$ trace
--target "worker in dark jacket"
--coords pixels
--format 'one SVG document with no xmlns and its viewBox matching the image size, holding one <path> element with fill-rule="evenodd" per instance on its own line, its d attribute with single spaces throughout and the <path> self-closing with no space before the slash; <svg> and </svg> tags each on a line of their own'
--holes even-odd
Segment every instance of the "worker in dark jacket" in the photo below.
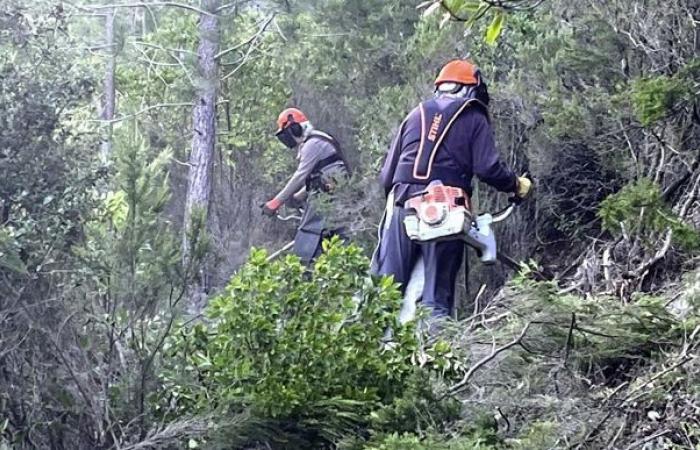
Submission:
<svg viewBox="0 0 700 450">
<path fill-rule="evenodd" d="M 519 197 L 526 197 L 531 187 L 530 180 L 515 175 L 500 159 L 494 143 L 494 136 L 488 112 L 489 97 L 486 85 L 477 67 L 467 60 L 453 60 L 443 67 L 435 82 L 435 97 L 422 103 L 407 115 L 394 139 L 381 172 L 381 181 L 387 195 L 387 207 L 378 247 L 373 259 L 373 273 L 380 275 L 391 275 L 405 289 L 416 261 L 422 255 L 425 266 L 425 276 L 422 300 L 423 305 L 431 309 L 433 317 L 448 316 L 453 306 L 456 277 L 463 257 L 464 245 L 460 240 L 420 243 L 409 240 L 403 222 L 405 213 L 403 206 L 405 201 L 423 190 L 432 182 L 438 180 L 445 185 L 463 189 L 467 197 L 471 194 L 471 180 L 474 175 L 499 191 L 515 193 Z"/>
<path fill-rule="evenodd" d="M 303 112 L 295 108 L 287 108 L 280 114 L 277 123 L 278 127 L 276 135 L 281 142 L 290 149 L 297 149 L 298 167 L 283 189 L 263 206 L 263 213 L 272 216 L 286 201 L 305 202 L 305 210 L 296 235 L 293 251 L 306 263 L 310 263 L 320 253 L 322 238 L 337 234 L 342 234 L 342 229 L 327 229 L 323 219 L 309 204 L 309 195 L 319 191 L 330 193 L 338 179 L 348 174 L 348 166 L 344 158 L 338 141 L 330 135 L 314 129 L 311 123 Z"/>
</svg>

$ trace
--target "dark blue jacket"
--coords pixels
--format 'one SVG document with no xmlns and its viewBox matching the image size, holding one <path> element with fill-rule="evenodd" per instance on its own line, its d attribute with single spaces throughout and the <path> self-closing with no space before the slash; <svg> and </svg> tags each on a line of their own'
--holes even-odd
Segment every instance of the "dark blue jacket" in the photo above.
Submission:
<svg viewBox="0 0 700 450">
<path fill-rule="evenodd" d="M 396 201 L 400 204 L 410 195 L 421 190 L 432 180 L 441 179 L 445 184 L 458 186 L 471 193 L 471 179 L 475 175 L 482 181 L 502 192 L 514 192 L 516 188 L 516 175 L 501 161 L 495 146 L 494 135 L 485 107 L 474 101 L 464 107 L 465 100 L 445 97 L 425 101 L 409 113 L 396 136 L 388 153 L 380 176 L 382 185 L 387 193 L 396 185 Z M 422 159 L 427 160 L 425 155 L 430 148 L 420 151 L 421 143 L 430 144 L 428 137 L 435 138 L 435 133 L 430 132 L 438 130 L 438 138 L 431 142 L 435 148 L 431 170 L 426 172 L 424 163 L 422 168 L 415 164 L 418 155 L 423 154 Z M 445 127 L 449 127 L 441 141 L 439 136 Z M 434 121 L 435 116 L 442 120 Z M 414 177 L 419 174 L 420 180 Z"/>
</svg>

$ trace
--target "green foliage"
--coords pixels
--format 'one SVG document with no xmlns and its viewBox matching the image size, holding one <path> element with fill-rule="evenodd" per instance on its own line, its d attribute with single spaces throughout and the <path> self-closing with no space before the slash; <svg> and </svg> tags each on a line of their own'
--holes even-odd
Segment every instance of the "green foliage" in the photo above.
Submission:
<svg viewBox="0 0 700 450">
<path fill-rule="evenodd" d="M 534 422 L 517 438 L 509 441 L 507 448 L 517 450 L 536 450 L 552 448 L 556 448 L 560 443 L 560 437 L 558 433 L 558 425 L 552 422 Z"/>
<path fill-rule="evenodd" d="M 533 3 L 537 7 L 537 2 L 530 2 L 526 0 L 511 0 L 510 2 L 496 3 L 480 0 L 429 0 L 420 4 L 417 8 L 425 8 L 422 15 L 425 17 L 433 15 L 438 12 L 442 12 L 441 26 L 450 21 L 455 21 L 464 22 L 468 28 L 473 27 L 486 16 L 491 12 L 491 20 L 486 29 L 484 40 L 487 44 L 492 45 L 496 44 L 504 25 L 506 14 L 510 11 L 516 9 L 528 9 L 528 4 Z"/>
<path fill-rule="evenodd" d="M 0 136 L 0 220 L 3 226 L 2 247 L 4 269 L 22 272 L 24 267 L 33 272 L 49 269 L 79 240 L 81 219 L 92 207 L 94 187 L 104 176 L 104 172 L 97 170 L 93 152 L 83 150 L 95 146 L 95 135 L 88 131 L 79 133 L 63 123 L 91 95 L 93 88 L 93 74 L 82 65 L 74 62 L 75 54 L 69 49 L 71 40 L 44 39 L 47 34 L 65 25 L 60 17 L 52 16 L 42 9 L 43 5 L 25 8 L 13 1 L 0 4 Z"/>
<path fill-rule="evenodd" d="M 104 276 L 109 285 L 113 283 L 125 283 L 120 286 L 110 286 L 110 292 L 119 297 L 124 296 L 139 302 L 145 302 L 158 297 L 157 292 L 181 281 L 179 258 L 179 242 L 169 224 L 162 215 L 170 197 L 167 168 L 172 154 L 167 150 L 153 156 L 142 136 L 129 134 L 126 138 L 118 137 L 115 147 L 115 190 L 105 193 L 97 215 L 86 226 L 86 238 L 84 244 L 75 251 L 92 267 L 104 268 L 105 272 L 97 272 L 99 277 Z"/>
<path fill-rule="evenodd" d="M 179 236 L 164 212 L 170 199 L 169 176 L 168 168 L 173 154 L 168 150 L 154 152 L 141 135 L 133 130 L 125 134 L 116 133 L 113 159 L 114 175 L 111 190 L 101 194 L 101 202 L 86 221 L 84 240 L 73 249 L 81 263 L 81 273 L 74 288 L 66 294 L 77 299 L 74 307 L 91 311 L 90 320 L 76 333 L 86 353 L 94 351 L 102 362 L 94 364 L 93 370 L 104 371 L 106 382 L 104 394 L 115 419 L 127 422 L 137 415 L 143 416 L 142 427 L 150 423 L 150 413 L 146 408 L 145 399 L 155 387 L 151 382 L 158 367 L 164 338 L 169 333 L 175 317 L 179 315 L 179 302 L 183 299 L 187 280 L 182 268 Z M 123 372 L 117 377 L 110 371 L 119 366 Z M 113 346 L 118 346 L 119 352 L 115 353 Z"/>
<path fill-rule="evenodd" d="M 380 435 L 387 433 L 410 433 L 416 430 L 427 430 L 444 431 L 446 425 L 454 421 L 460 417 L 461 404 L 457 399 L 443 395 L 435 389 L 434 382 L 425 372 L 417 372 L 405 383 L 403 392 L 389 403 L 382 406 L 371 414 L 369 429 L 373 434 Z"/>
<path fill-rule="evenodd" d="M 26 273 L 27 270 L 25 265 L 20 256 L 19 242 L 13 238 L 14 230 L 10 228 L 0 227 L 0 267 L 18 273 Z"/>
<path fill-rule="evenodd" d="M 487 30 L 485 39 L 488 44 L 494 45 L 501 33 L 505 19 L 505 14 L 501 11 L 497 11 L 499 12 L 495 13 L 492 21 L 488 27 Z"/>
<path fill-rule="evenodd" d="M 683 248 L 690 250 L 700 248 L 700 235 L 692 226 L 685 223 L 679 218 L 664 204 L 661 191 L 658 185 L 648 179 L 643 178 L 624 187 L 621 191 L 606 198 L 601 204 L 598 214 L 603 223 L 603 227 L 609 231 L 618 233 L 624 230 L 629 233 L 636 232 L 649 235 L 653 233 L 662 233 L 668 229 L 672 230 L 674 241 Z"/>
<path fill-rule="evenodd" d="M 422 438 L 414 434 L 404 433 L 405 434 L 394 433 L 387 436 L 379 442 L 366 446 L 364 450 L 495 450 L 500 448 L 489 443 L 493 438 L 477 436 L 463 436 L 452 438 L 446 438 L 435 435 L 431 435 L 426 438 Z"/>
<path fill-rule="evenodd" d="M 628 305 L 615 298 L 599 297 L 591 302 L 578 296 L 559 294 L 557 284 L 539 282 L 518 278 L 514 283 L 512 294 L 519 299 L 512 308 L 512 312 L 521 318 L 515 323 L 510 324 L 511 329 L 519 329 L 523 323 L 529 321 L 538 325 L 529 335 L 527 346 L 545 354 L 557 354 L 568 347 L 569 357 L 585 373 L 593 367 L 614 367 L 624 363 L 628 358 L 633 359 L 642 354 L 647 354 L 660 350 L 659 343 L 671 342 L 682 334 L 683 326 L 665 307 L 664 298 L 640 296 Z"/>
<path fill-rule="evenodd" d="M 646 127 L 666 116 L 676 105 L 681 100 L 690 94 L 691 90 L 685 81 L 676 77 L 660 76 L 650 78 L 642 78 L 635 81 L 632 85 L 632 102 L 637 119 Z"/>
<path fill-rule="evenodd" d="M 392 131 L 396 131 L 404 116 L 414 107 L 419 98 L 416 93 L 404 86 L 390 86 L 380 90 L 372 99 L 355 98 L 351 100 L 354 109 L 364 112 L 358 124 L 357 146 L 362 149 L 362 163 L 376 173 L 380 168 L 380 164 L 392 137 Z"/>
<path fill-rule="evenodd" d="M 117 8 L 117 101 L 120 120 L 115 122 L 115 165 L 97 167 L 96 92 L 104 71 L 103 18 L 90 15 L 94 3 L 4 0 L 0 6 L 0 240 L 2 367 L 0 375 L 0 447 L 130 448 L 178 440 L 190 447 L 400 449 L 556 448 L 561 434 L 575 438 L 609 411 L 619 415 L 619 448 L 630 447 L 635 426 L 649 436 L 655 425 L 673 427 L 670 410 L 677 408 L 680 425 L 665 437 L 698 441 L 692 426 L 695 371 L 681 367 L 644 384 L 671 363 L 672 342 L 691 343 L 697 322 L 698 277 L 687 277 L 685 289 L 666 312 L 667 299 L 638 294 L 629 305 L 609 297 L 561 295 L 555 285 L 518 280 L 492 318 L 489 309 L 450 345 L 442 341 L 425 350 L 418 347 L 413 328 L 395 324 L 399 296 L 388 280 L 365 280 L 367 262 L 356 248 L 332 244 L 315 269 L 307 270 L 294 259 L 270 263 L 257 251 L 213 303 L 203 324 L 179 327 L 168 345 L 167 369 L 160 371 L 161 347 L 178 313 L 191 271 L 183 268 L 178 223 L 184 165 L 191 135 L 191 100 L 197 82 L 198 13 L 176 7 Z M 367 234 L 370 248 L 383 200 L 374 180 L 386 148 L 401 119 L 419 100 L 430 96 L 434 72 L 446 59 L 469 54 L 483 70 L 492 95 L 491 111 L 502 156 L 511 164 L 531 170 L 538 183 L 537 201 L 522 209 L 521 219 L 498 230 L 503 243 L 522 255 L 534 248 L 563 268 L 562 238 L 599 234 L 600 224 L 613 233 L 634 232 L 650 245 L 669 227 L 678 245 L 692 250 L 700 245 L 697 231 L 674 215 L 661 196 L 696 159 L 695 106 L 700 62 L 693 60 L 695 28 L 687 0 L 672 4 L 648 3 L 640 16 L 629 2 L 599 2 L 582 9 L 571 3 L 526 1 L 449 0 L 422 2 L 433 14 L 422 21 L 415 7 L 421 0 L 282 0 L 274 2 L 276 15 L 262 34 L 270 1 L 251 8 L 229 4 L 220 10 L 220 67 L 214 197 L 215 234 L 228 227 L 231 235 L 208 235 L 206 211 L 196 210 L 189 225 L 187 254 L 200 261 L 216 248 L 204 244 L 227 242 L 225 264 L 202 271 L 216 289 L 238 264 L 237 256 L 262 238 L 272 247 L 287 235 L 258 226 L 257 200 L 287 178 L 296 161 L 272 137 L 275 115 L 290 103 L 304 108 L 315 125 L 338 136 L 355 164 L 355 177 L 333 203 L 348 214 L 341 221 Z M 444 395 L 441 383 L 478 359 L 482 347 L 509 341 L 528 321 L 532 324 L 524 340 L 477 372 L 459 400 Z M 610 194 L 650 171 L 652 131 L 672 145 L 661 187 L 642 180 Z M 634 406 L 597 408 L 618 380 L 649 389 Z M 168 424 L 159 430 L 154 422 L 206 414 L 210 434 L 204 441 Z M 670 416 L 661 424 L 638 423 L 646 405 Z M 495 407 L 510 418 L 506 442 L 496 437 Z M 379 345 L 388 327 L 395 331 L 396 346 Z M 613 442 L 604 429 L 592 448 Z M 172 163 L 175 190 L 170 197 L 168 171 Z M 660 278 L 650 274 L 645 284 L 656 289 Z"/>
<path fill-rule="evenodd" d="M 700 78 L 700 59 L 694 58 L 681 67 L 672 76 L 662 75 L 650 77 L 642 77 L 635 80 L 631 86 L 632 94 L 631 99 L 636 117 L 644 126 L 649 126 L 669 115 L 675 109 L 684 101 L 692 100 L 695 96 L 694 87 Z"/>
<path fill-rule="evenodd" d="M 324 439 L 330 441 L 369 421 L 369 413 L 384 404 L 388 407 L 372 416 L 377 424 L 392 422 L 404 414 L 410 418 L 408 408 L 399 400 L 419 370 L 412 365 L 411 357 L 418 348 L 413 325 L 400 326 L 396 320 L 401 297 L 389 279 L 366 279 L 368 261 L 356 246 L 344 246 L 336 239 L 325 243 L 325 252 L 317 261 L 311 273 L 307 273 L 298 258 L 289 256 L 285 261 L 268 262 L 265 251 L 253 250 L 249 261 L 233 278 L 223 294 L 211 302 L 206 312 L 210 323 L 182 329 L 168 342 L 170 366 L 161 377 L 179 415 L 188 412 L 230 411 L 246 406 L 256 416 L 290 423 L 289 432 L 305 435 L 317 433 Z M 429 406 L 438 403 L 426 388 L 415 392 L 416 397 L 425 396 L 425 407 L 446 413 L 445 406 Z M 387 328 L 392 328 L 394 343 L 390 346 L 379 345 Z M 419 423 L 415 416 L 410 423 Z"/>
</svg>

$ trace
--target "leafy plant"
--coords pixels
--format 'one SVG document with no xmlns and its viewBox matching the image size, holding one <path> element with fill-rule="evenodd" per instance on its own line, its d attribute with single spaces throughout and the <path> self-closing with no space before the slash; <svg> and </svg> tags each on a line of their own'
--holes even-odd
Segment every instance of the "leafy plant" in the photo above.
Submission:
<svg viewBox="0 0 700 450">
<path fill-rule="evenodd" d="M 670 112 L 677 103 L 680 100 L 690 93 L 690 89 L 683 80 L 677 77 L 659 76 L 658 77 L 642 78 L 633 83 L 632 88 L 632 102 L 635 113 L 638 119 L 644 126 L 648 126 L 662 118 Z"/>
<path fill-rule="evenodd" d="M 223 294 L 212 301 L 206 312 L 208 323 L 182 329 L 168 342 L 170 367 L 161 375 L 168 397 L 163 402 L 174 402 L 176 414 L 247 410 L 271 423 L 285 423 L 285 432 L 311 439 L 330 442 L 370 421 L 370 412 L 394 402 L 393 413 L 386 409 L 373 416 L 378 423 L 388 423 L 408 413 L 399 401 L 420 370 L 412 364 L 411 357 L 418 349 L 415 325 L 400 326 L 396 318 L 401 298 L 391 279 L 367 278 L 368 261 L 356 245 L 345 246 L 336 238 L 324 243 L 324 253 L 309 273 L 294 255 L 282 261 L 269 262 L 265 251 L 253 249 L 248 263 L 234 276 Z M 393 329 L 393 343 L 388 346 L 380 344 L 388 328 Z M 437 401 L 429 398 L 429 384 L 414 396 L 424 396 L 428 403 Z"/>
<path fill-rule="evenodd" d="M 618 193 L 608 196 L 601 204 L 598 214 L 606 230 L 617 233 L 622 232 L 624 228 L 627 232 L 656 233 L 661 233 L 668 229 L 672 230 L 674 241 L 682 247 L 690 250 L 700 248 L 700 234 L 691 226 L 685 223 L 679 218 L 664 204 L 659 186 L 650 180 L 644 178 L 626 186 Z"/>
<path fill-rule="evenodd" d="M 364 450 L 495 450 L 499 448 L 490 443 L 491 438 L 487 437 L 483 437 L 478 434 L 471 436 L 462 436 L 451 438 L 447 438 L 436 435 L 430 435 L 424 438 L 414 434 L 408 433 L 392 433 L 384 438 L 380 441 L 366 446 Z"/>
<path fill-rule="evenodd" d="M 518 299 L 510 310 L 520 319 L 509 326 L 516 329 L 522 326 L 522 322 L 529 321 L 535 325 L 528 334 L 527 347 L 549 355 L 558 355 L 563 351 L 579 370 L 587 372 L 594 368 L 618 366 L 639 355 L 655 352 L 662 348 L 665 342 L 671 342 L 682 333 L 682 324 L 666 308 L 663 298 L 639 295 L 633 303 L 625 304 L 614 298 L 601 296 L 592 301 L 573 295 L 559 294 L 556 282 L 538 282 L 519 277 L 511 286 L 510 295 Z"/>
</svg>

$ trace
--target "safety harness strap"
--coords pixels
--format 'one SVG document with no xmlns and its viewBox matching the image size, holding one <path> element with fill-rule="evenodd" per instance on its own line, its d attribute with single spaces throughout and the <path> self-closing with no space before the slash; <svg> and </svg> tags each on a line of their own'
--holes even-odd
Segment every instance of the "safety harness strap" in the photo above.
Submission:
<svg viewBox="0 0 700 450">
<path fill-rule="evenodd" d="M 436 155 L 439 150 L 444 138 L 449 131 L 454 122 L 466 108 L 476 101 L 475 99 L 468 99 L 454 111 L 441 111 L 434 107 L 434 102 L 425 102 L 420 104 L 421 124 L 421 131 L 422 129 L 420 144 L 413 168 L 413 177 L 418 180 L 430 180 L 433 167 L 433 163 Z"/>
<path fill-rule="evenodd" d="M 414 144 L 401 149 L 401 158 L 394 158 L 391 162 L 396 166 L 391 170 L 394 174 L 392 183 L 403 183 L 428 185 L 431 181 L 440 180 L 446 185 L 459 187 L 470 193 L 470 181 L 467 173 L 459 169 L 457 164 L 445 164 L 444 159 L 449 160 L 453 158 L 448 154 L 446 159 L 441 156 L 438 160 L 443 161 L 439 164 L 435 162 L 439 151 L 443 151 L 443 142 L 457 118 L 472 105 L 479 105 L 485 108 L 484 104 L 477 99 L 464 99 L 441 107 L 436 100 L 429 100 L 419 105 L 420 123 L 420 138 Z"/>
<path fill-rule="evenodd" d="M 327 189 L 322 181 L 324 169 L 339 162 L 342 163 L 347 173 L 349 173 L 349 166 L 342 153 L 339 142 L 331 136 L 321 132 L 312 131 L 307 139 L 316 138 L 324 141 L 328 143 L 333 147 L 334 151 L 332 155 L 322 159 L 316 163 L 306 181 L 307 190 L 317 190 L 326 191 Z"/>
<path fill-rule="evenodd" d="M 315 130 L 314 130 L 309 133 L 307 140 L 313 137 L 324 141 L 328 143 L 333 147 L 335 154 L 331 156 L 318 161 L 311 173 L 316 173 L 322 171 L 325 167 L 338 161 L 342 161 L 347 171 L 350 172 L 350 167 L 345 157 L 339 142 L 332 136 Z"/>
</svg>

